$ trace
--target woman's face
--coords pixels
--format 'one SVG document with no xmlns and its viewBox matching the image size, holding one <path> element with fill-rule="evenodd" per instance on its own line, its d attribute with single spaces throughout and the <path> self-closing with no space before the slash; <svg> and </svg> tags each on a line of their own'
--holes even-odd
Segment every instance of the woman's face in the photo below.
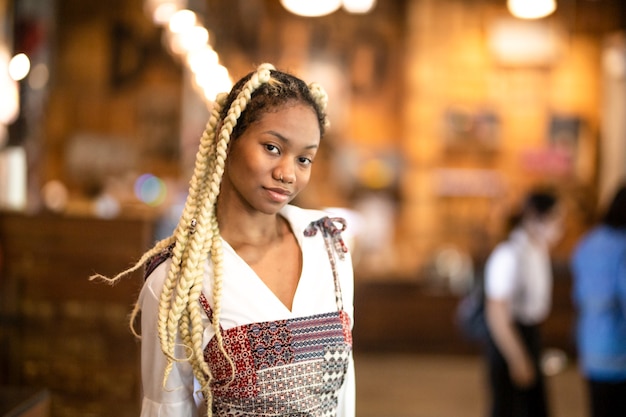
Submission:
<svg viewBox="0 0 626 417">
<path fill-rule="evenodd" d="M 312 164 L 320 144 L 320 130 L 315 112 L 309 106 L 297 103 L 289 103 L 284 106 L 274 109 L 262 115 L 260 119 L 250 125 L 242 135 L 231 142 L 225 170 L 222 192 L 232 192 L 236 199 L 252 210 L 273 214 L 294 199 L 297 195 L 309 182 Z"/>
<path fill-rule="evenodd" d="M 557 206 L 547 215 L 540 217 L 534 217 L 531 223 L 531 229 L 534 237 L 542 242 L 549 247 L 553 246 L 561 240 L 564 230 L 563 224 L 565 216 L 563 208 L 559 206 Z"/>
</svg>

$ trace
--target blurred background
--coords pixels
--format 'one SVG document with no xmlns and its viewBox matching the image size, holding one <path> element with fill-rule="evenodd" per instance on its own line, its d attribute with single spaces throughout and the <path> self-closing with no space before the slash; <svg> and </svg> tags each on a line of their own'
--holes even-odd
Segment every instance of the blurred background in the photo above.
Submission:
<svg viewBox="0 0 626 417">
<path fill-rule="evenodd" d="M 394 381 L 404 378 L 417 386 L 447 375 L 441 386 L 464 377 L 446 370 L 470 371 L 469 383 L 474 390 L 480 377 L 476 346 L 462 338 L 454 324 L 454 310 L 504 231 L 504 217 L 531 186 L 552 185 L 562 194 L 567 208 L 566 234 L 554 253 L 554 309 L 545 327 L 546 344 L 564 358 L 572 379 L 576 378 L 568 256 L 626 173 L 626 4 L 621 0 L 548 0 L 543 12 L 516 10 L 516 5 L 542 2 L 494 0 L 423 0 L 355 1 L 203 0 L 0 0 L 0 384 L 5 408 L 16 398 L 34 398 L 53 417 L 138 415 L 140 394 L 138 343 L 131 334 L 126 320 L 141 285 L 140 274 L 113 287 L 87 281 L 91 273 L 114 274 L 130 265 L 157 240 L 170 234 L 183 204 L 197 145 L 216 94 L 264 61 L 320 84 L 328 90 L 331 126 L 315 164 L 312 182 L 295 203 L 304 207 L 325 208 L 348 218 L 350 243 L 354 252 L 356 325 L 354 334 L 356 354 L 363 357 L 358 397 L 372 403 L 359 409 L 360 417 L 393 415 L 371 410 L 399 400 L 369 393 L 384 374 Z M 459 410 L 445 414 L 446 401 L 422 412 L 409 394 L 402 416 L 480 415 L 467 411 L 482 407 L 481 398 L 468 398 Z M 417 365 L 436 354 L 438 367 L 423 369 Z M 289 7 L 313 3 L 327 10 L 301 11 Z M 388 362 L 399 357 L 408 358 L 409 364 Z"/>
</svg>

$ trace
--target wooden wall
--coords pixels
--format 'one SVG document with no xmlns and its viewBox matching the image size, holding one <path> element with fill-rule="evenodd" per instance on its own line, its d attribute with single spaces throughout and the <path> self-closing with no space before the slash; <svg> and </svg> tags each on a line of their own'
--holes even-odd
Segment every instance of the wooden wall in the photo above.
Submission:
<svg viewBox="0 0 626 417">
<path fill-rule="evenodd" d="M 589 215 L 596 207 L 596 191 L 601 112 L 601 49 L 604 37 L 617 27 L 617 2 L 560 2 L 556 13 L 540 22 L 549 31 L 554 31 L 558 46 L 551 58 L 542 62 L 507 63 L 499 59 L 491 48 L 492 25 L 502 19 L 511 19 L 503 1 L 412 0 L 408 2 L 405 67 L 404 123 L 402 149 L 407 162 L 401 184 L 403 198 L 400 207 L 398 237 L 397 268 L 408 272 L 423 268 L 442 247 L 449 244 L 480 259 L 500 237 L 506 214 L 530 187 L 539 184 L 550 184 L 561 192 L 568 210 L 566 236 L 554 254 L 562 260 L 567 258 L 573 245 L 588 225 Z M 557 164 L 555 138 L 549 127 L 553 116 L 579 118 L 583 125 L 573 141 L 574 150 L 565 170 Z M 495 124 L 476 122 L 488 116 L 494 116 Z"/>
<path fill-rule="evenodd" d="M 357 266 L 362 277 L 415 276 L 429 266 L 443 247 L 451 245 L 475 258 L 483 258 L 497 240 L 506 212 L 529 186 L 542 182 L 556 186 L 565 195 L 569 211 L 567 234 L 556 254 L 564 260 L 585 228 L 596 205 L 601 89 L 601 47 L 605 35 L 619 26 L 617 0 L 598 2 L 561 1 L 557 12 L 544 22 L 559 34 L 560 49 L 550 62 L 539 65 L 502 65 L 490 50 L 490 31 L 495 20 L 510 17 L 502 0 L 414 0 L 379 2 L 372 13 L 362 16 L 340 12 L 312 20 L 291 15 L 274 0 L 235 2 L 206 0 L 198 8 L 211 34 L 211 42 L 235 80 L 261 62 L 270 62 L 312 80 L 321 81 L 330 92 L 331 129 L 324 141 L 310 185 L 300 196 L 298 205 L 321 207 L 354 207 L 365 191 L 379 192 L 393 208 L 389 226 L 392 241 L 378 252 L 365 255 Z M 63 0 L 59 2 L 55 57 L 38 169 L 44 182 L 57 178 L 87 194 L 111 185 L 129 190 L 138 173 L 151 172 L 187 184 L 187 178 L 180 178 L 180 114 L 182 71 L 179 62 L 168 56 L 160 41 L 161 33 L 144 13 L 142 0 L 87 5 L 78 0 Z M 559 168 L 549 130 L 552 115 L 577 118 L 582 124 L 572 162 Z M 494 131 L 481 138 L 463 132 L 463 123 L 475 117 L 493 117 L 492 123 L 481 126 Z M 383 190 L 372 189 L 371 179 L 393 177 Z"/>
</svg>

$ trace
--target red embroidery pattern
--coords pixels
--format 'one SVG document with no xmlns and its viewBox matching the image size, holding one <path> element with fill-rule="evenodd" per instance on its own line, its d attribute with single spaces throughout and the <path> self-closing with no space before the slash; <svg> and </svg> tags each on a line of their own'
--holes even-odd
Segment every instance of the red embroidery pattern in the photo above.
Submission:
<svg viewBox="0 0 626 417">
<path fill-rule="evenodd" d="M 337 392 L 343 383 L 351 352 L 350 320 L 345 312 L 334 312 L 325 314 L 279 321 L 256 323 L 237 327 L 223 331 L 224 347 L 235 364 L 235 374 L 233 382 L 228 384 L 232 371 L 226 359 L 218 349 L 216 339 L 211 340 L 205 350 L 205 357 L 216 379 L 213 385 L 214 398 L 213 403 L 215 416 L 232 416 L 299 415 L 315 417 L 332 416 L 337 405 Z M 201 296 L 201 303 L 208 306 L 205 296 Z"/>
<path fill-rule="evenodd" d="M 257 377 L 252 352 L 247 335 L 247 327 L 236 327 L 223 332 L 224 347 L 233 361 L 235 366 L 234 373 L 234 380 L 229 385 L 228 383 L 233 375 L 231 366 L 218 347 L 216 339 L 212 339 L 205 349 L 204 356 L 205 360 L 209 365 L 215 379 L 213 386 L 214 396 L 228 396 L 235 391 L 238 396 L 244 398 L 258 396 Z"/>
<path fill-rule="evenodd" d="M 350 348 L 353 344 L 351 326 L 351 320 L 349 316 L 346 312 L 342 310 L 342 311 L 339 312 L 340 318 L 342 325 L 343 335 L 346 342 Z"/>
<path fill-rule="evenodd" d="M 292 362 L 294 358 L 294 353 L 292 349 L 292 337 L 291 333 L 287 327 L 287 321 L 281 321 L 257 323 L 246 326 L 251 349 L 254 357 L 255 366 L 257 370 L 278 366 L 285 365 Z"/>
</svg>

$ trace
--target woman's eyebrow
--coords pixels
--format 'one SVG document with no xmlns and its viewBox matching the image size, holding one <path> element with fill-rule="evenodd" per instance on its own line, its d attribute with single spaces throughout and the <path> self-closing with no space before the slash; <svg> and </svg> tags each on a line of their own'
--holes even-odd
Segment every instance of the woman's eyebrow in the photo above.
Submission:
<svg viewBox="0 0 626 417">
<path fill-rule="evenodd" d="M 269 130 L 262 132 L 265 134 L 269 134 L 275 137 L 287 145 L 290 141 L 290 139 L 277 132 L 273 130 Z M 317 144 L 312 144 L 307 146 L 306 145 L 305 149 L 315 149 L 319 147 L 319 145 Z"/>
</svg>

